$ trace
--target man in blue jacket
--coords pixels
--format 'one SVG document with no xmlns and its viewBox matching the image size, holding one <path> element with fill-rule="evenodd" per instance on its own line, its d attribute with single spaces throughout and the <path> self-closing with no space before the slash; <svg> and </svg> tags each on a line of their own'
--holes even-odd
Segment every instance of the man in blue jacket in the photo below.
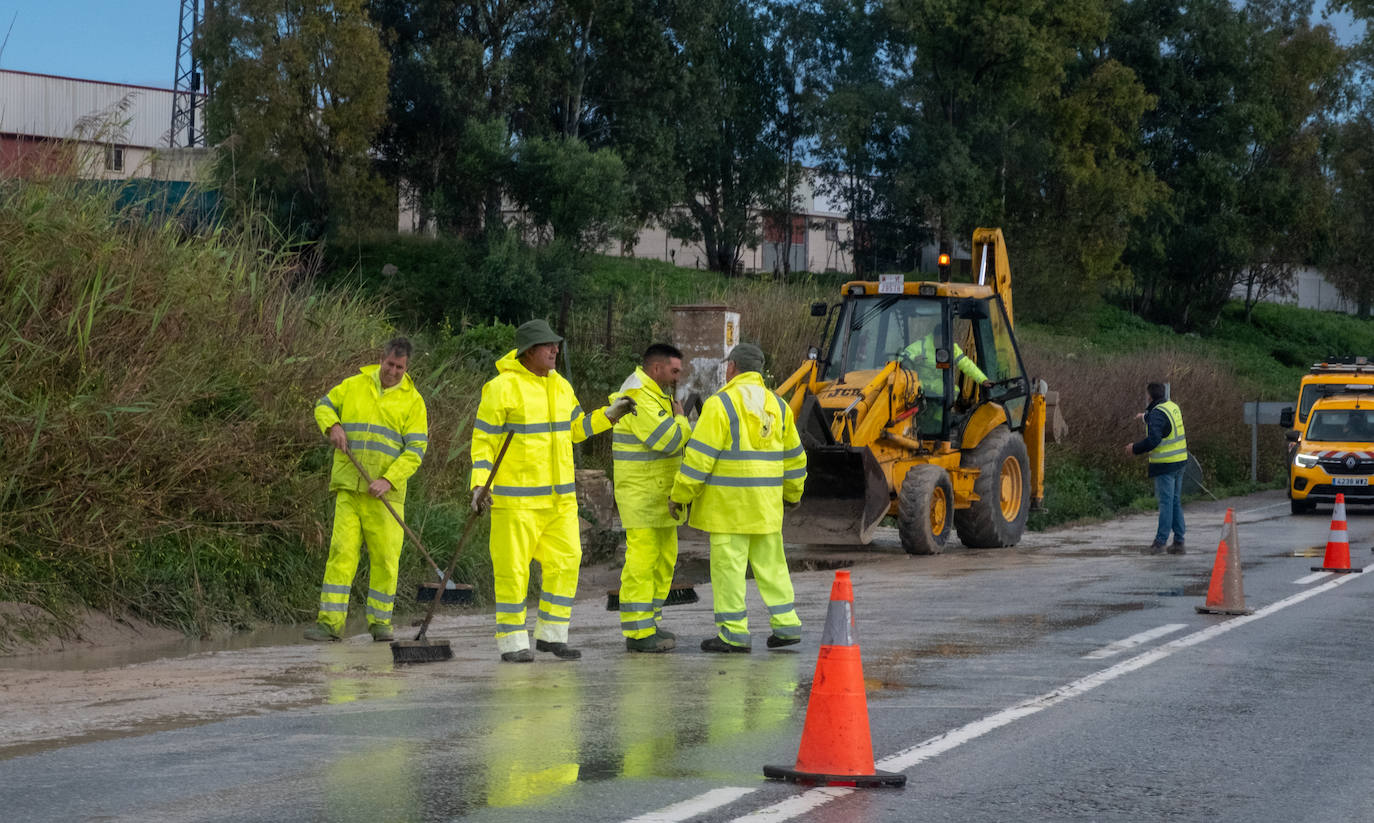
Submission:
<svg viewBox="0 0 1374 823">
<path fill-rule="evenodd" d="M 1185 529 L 1181 500 L 1184 471 L 1188 458 L 1184 424 L 1179 406 L 1168 399 L 1164 384 L 1151 382 L 1146 386 L 1150 402 L 1146 411 L 1137 415 L 1137 419 L 1143 419 L 1147 428 L 1146 436 L 1141 440 L 1126 444 L 1126 450 L 1129 455 L 1148 454 L 1150 476 L 1154 481 L 1159 510 L 1157 534 L 1151 545 L 1143 551 L 1148 554 L 1158 554 L 1166 550 L 1166 543 L 1172 529 L 1175 541 L 1167 546 L 1169 554 L 1183 554 Z"/>
</svg>

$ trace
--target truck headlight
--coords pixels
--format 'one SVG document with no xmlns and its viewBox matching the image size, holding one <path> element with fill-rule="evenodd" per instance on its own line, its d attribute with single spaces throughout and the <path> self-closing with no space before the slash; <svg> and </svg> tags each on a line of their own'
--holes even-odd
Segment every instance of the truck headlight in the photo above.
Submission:
<svg viewBox="0 0 1374 823">
<path fill-rule="evenodd" d="M 1309 468 L 1315 466 L 1318 461 L 1318 456 L 1314 454 L 1297 453 L 1294 458 L 1295 465 L 1302 468 Z"/>
</svg>

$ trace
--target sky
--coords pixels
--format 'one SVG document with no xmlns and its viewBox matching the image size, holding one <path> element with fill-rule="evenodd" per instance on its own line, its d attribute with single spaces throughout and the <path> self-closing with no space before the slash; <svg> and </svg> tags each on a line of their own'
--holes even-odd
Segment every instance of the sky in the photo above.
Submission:
<svg viewBox="0 0 1374 823">
<path fill-rule="evenodd" d="M 180 0 L 0 0 L 0 31 L 8 31 L 8 39 L 0 53 L 0 68 L 170 89 L 173 83 L 180 8 Z M 1348 43 L 1356 34 L 1348 19 L 1335 22 L 1339 38 Z"/>
</svg>

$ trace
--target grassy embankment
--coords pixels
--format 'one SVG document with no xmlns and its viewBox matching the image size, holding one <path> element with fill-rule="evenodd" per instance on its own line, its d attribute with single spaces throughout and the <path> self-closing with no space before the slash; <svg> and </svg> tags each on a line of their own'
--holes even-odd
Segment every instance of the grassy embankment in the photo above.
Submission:
<svg viewBox="0 0 1374 823">
<path fill-rule="evenodd" d="M 511 326 L 486 322 L 491 315 L 557 317 L 563 283 L 573 284 L 569 338 L 574 383 L 587 407 L 616 387 L 646 343 L 668 337 L 670 304 L 721 300 L 741 309 L 745 337 L 764 345 L 775 380 L 786 376 L 818 332 L 805 307 L 812 299 L 835 295 L 835 278 L 800 278 L 792 286 L 736 279 L 644 261 L 597 257 L 577 264 L 513 246 L 480 256 L 457 244 L 419 239 L 393 240 L 345 250 L 317 282 L 290 251 L 262 233 L 219 230 L 189 237 L 174 221 L 153 221 L 117 210 L 108 199 L 52 183 L 27 183 L 0 189 L 0 236 L 5 289 L 0 294 L 0 436 L 9 466 L 0 491 L 0 603 L 0 647 L 71 628 L 82 605 L 195 631 L 312 619 L 328 532 L 327 450 L 314 427 L 310 407 L 329 386 L 375 358 L 375 346 L 399 330 L 419 344 L 411 369 L 430 406 L 431 448 L 413 485 L 406 515 L 436 555 L 448 557 L 465 517 L 467 443 L 480 385 L 514 336 Z M 1239 420 L 1241 399 L 1289 399 L 1306 362 L 1332 352 L 1371 352 L 1374 334 L 1361 320 L 1264 306 L 1251 327 L 1229 314 L 1212 336 L 1181 337 L 1110 308 L 1097 312 L 1073 330 L 1036 327 L 1029 307 L 1017 306 L 1030 370 L 1060 392 L 1070 438 L 1049 450 L 1049 514 L 1036 516 L 1035 526 L 1100 515 L 1149 500 L 1143 465 L 1121 455 L 1121 444 L 1136 436 L 1145 379 L 1170 379 L 1188 417 L 1190 439 L 1215 493 L 1248 487 L 1248 432 Z M 491 579 L 480 528 L 458 573 L 484 595 Z M 1282 475 L 1279 432 L 1265 432 L 1262 483 Z M 428 572 L 417 552 L 404 553 L 399 603 Z M 608 455 L 603 442 L 587 450 L 583 463 L 604 466 Z"/>
</svg>

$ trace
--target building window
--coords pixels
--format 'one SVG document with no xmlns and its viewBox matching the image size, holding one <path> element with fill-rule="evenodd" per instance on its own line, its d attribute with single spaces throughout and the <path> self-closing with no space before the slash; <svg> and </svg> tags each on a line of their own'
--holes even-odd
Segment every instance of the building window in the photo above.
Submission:
<svg viewBox="0 0 1374 823">
<path fill-rule="evenodd" d="M 838 241 L 838 221 L 832 219 L 826 221 L 825 228 L 825 236 L 827 241 Z"/>
<path fill-rule="evenodd" d="M 105 149 L 105 169 L 108 171 L 123 172 L 124 168 L 124 157 L 122 147 L 108 146 Z"/>
</svg>

